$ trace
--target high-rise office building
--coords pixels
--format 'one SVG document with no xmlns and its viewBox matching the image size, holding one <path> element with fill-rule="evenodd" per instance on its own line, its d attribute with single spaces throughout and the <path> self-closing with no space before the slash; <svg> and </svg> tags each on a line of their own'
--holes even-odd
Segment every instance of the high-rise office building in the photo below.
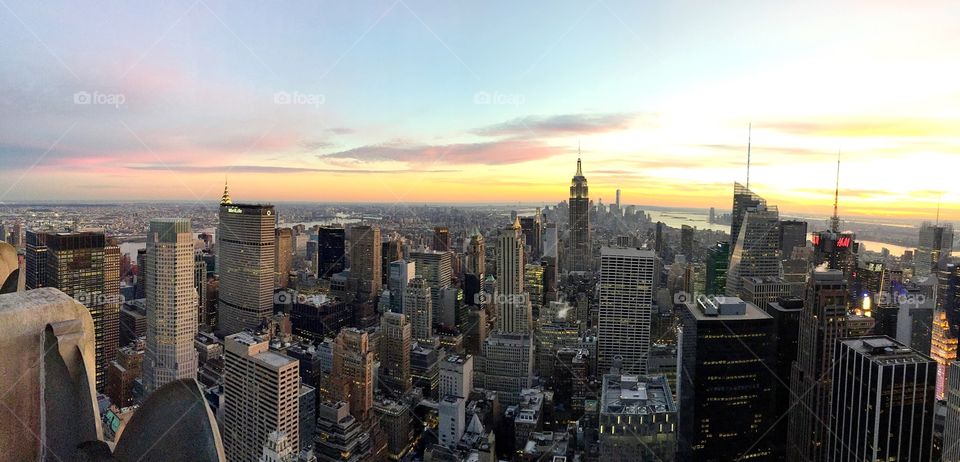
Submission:
<svg viewBox="0 0 960 462">
<path fill-rule="evenodd" d="M 424 279 L 430 290 L 431 304 L 433 310 L 432 321 L 435 325 L 440 325 L 442 304 L 441 295 L 444 290 L 450 287 L 453 274 L 452 261 L 454 255 L 450 252 L 424 251 L 410 252 L 409 258 L 416 264 L 416 275 Z"/>
<path fill-rule="evenodd" d="M 659 221 L 655 224 L 654 239 L 654 251 L 658 257 L 662 257 L 664 249 L 666 245 L 665 224 Z"/>
<path fill-rule="evenodd" d="M 790 381 L 792 366 L 797 357 L 799 322 L 804 303 L 802 299 L 797 297 L 786 297 L 767 303 L 764 308 L 766 313 L 773 318 L 776 346 L 775 360 L 773 370 L 775 374 L 774 386 L 775 404 L 775 416 L 786 416 L 790 409 Z M 773 443 L 773 460 L 781 461 L 786 459 L 786 446 L 788 426 L 788 420 L 784 418 L 774 421 L 769 440 Z"/>
<path fill-rule="evenodd" d="M 830 407 L 832 375 L 835 348 L 839 339 L 851 336 L 851 329 L 858 328 L 848 314 L 848 285 L 841 270 L 812 270 L 808 279 L 803 310 L 800 316 L 797 356 L 791 371 L 791 401 L 788 425 L 787 455 L 789 461 L 808 462 L 819 462 L 830 460 L 825 454 Z"/>
<path fill-rule="evenodd" d="M 115 357 L 119 339 L 119 247 L 108 242 L 103 232 L 85 232 L 50 233 L 45 236 L 47 250 L 44 286 L 57 288 L 85 305 L 89 310 L 94 322 L 96 353 L 96 380 L 98 392 L 104 390 L 109 364 Z M 35 270 L 28 268 L 27 274 Z"/>
<path fill-rule="evenodd" d="M 299 453 L 299 401 L 300 383 L 298 361 L 269 349 L 269 340 L 246 332 L 226 336 L 224 346 L 223 416 L 221 431 L 225 456 L 230 461 L 255 461 L 260 455 L 264 443 L 271 432 L 284 432 L 295 453 Z"/>
<path fill-rule="evenodd" d="M 466 262 L 465 269 L 466 273 L 478 276 L 482 281 L 482 277 L 486 272 L 485 267 L 486 263 L 485 250 L 485 241 L 483 236 L 478 229 L 475 228 L 471 234 L 466 254 Z"/>
<path fill-rule="evenodd" d="M 739 239 L 741 231 L 741 227 L 745 218 L 747 210 L 752 209 L 766 209 L 766 201 L 746 187 L 738 183 L 734 183 L 733 208 L 732 206 L 730 237 L 730 246 L 731 252 L 735 249 Z"/>
<path fill-rule="evenodd" d="M 416 265 L 414 261 L 401 260 L 397 260 L 390 263 L 389 268 L 388 286 L 391 296 L 390 305 L 391 311 L 398 313 L 403 313 L 403 299 L 407 285 L 416 275 Z"/>
<path fill-rule="evenodd" d="M 47 233 L 38 231 L 29 230 L 26 232 L 25 263 L 26 270 L 25 279 L 25 287 L 27 290 L 39 288 L 44 286 L 46 279 L 47 261 L 48 249 L 46 243 Z"/>
<path fill-rule="evenodd" d="M 859 244 L 857 243 L 855 234 L 850 232 L 840 232 L 829 230 L 813 233 L 811 239 L 814 250 L 812 263 L 813 267 L 826 265 L 829 269 L 835 269 L 843 271 L 846 279 L 850 281 L 856 271 L 858 263 Z"/>
<path fill-rule="evenodd" d="M 559 232 L 556 223 L 547 223 L 544 228 L 543 235 L 543 242 L 542 246 L 543 250 L 542 255 L 544 257 L 550 257 L 559 262 Z"/>
<path fill-rule="evenodd" d="M 448 356 L 440 361 L 440 370 L 439 397 L 450 396 L 457 396 L 466 399 L 470 397 L 470 392 L 473 388 L 474 366 L 474 359 L 472 355 L 466 354 L 456 354 Z"/>
<path fill-rule="evenodd" d="M 943 433 L 944 437 L 943 443 L 942 462 L 960 462 L 960 362 L 955 362 L 950 365 L 948 375 L 948 383 L 945 404 L 945 409 L 946 413 Z"/>
<path fill-rule="evenodd" d="M 960 265 L 948 264 L 936 272 L 938 280 L 935 307 L 931 331 L 930 356 L 937 362 L 936 393 L 937 399 L 944 399 L 949 366 L 958 359 L 958 336 L 960 329 Z"/>
<path fill-rule="evenodd" d="M 219 211 L 219 223 L 217 233 L 217 262 L 219 270 L 219 285 L 218 320 L 219 332 L 223 335 L 229 335 L 248 329 L 254 329 L 273 314 L 273 300 L 275 253 L 275 213 L 273 205 L 233 204 L 226 190 Z"/>
<path fill-rule="evenodd" d="M 333 275 L 342 272 L 346 267 L 345 251 L 346 245 L 345 241 L 346 237 L 345 229 L 341 227 L 326 226 L 328 227 L 319 227 L 317 235 L 317 277 L 322 278 L 329 278 Z"/>
<path fill-rule="evenodd" d="M 496 269 L 497 273 L 496 288 L 498 317 L 497 328 L 504 332 L 529 332 L 532 323 L 530 301 L 524 289 L 524 243 L 519 220 L 515 220 L 511 227 L 501 230 L 496 246 Z"/>
<path fill-rule="evenodd" d="M 727 276 L 730 258 L 730 250 L 729 243 L 724 241 L 718 241 L 716 245 L 710 248 L 707 253 L 706 271 L 705 292 L 708 295 L 719 295 L 725 292 Z"/>
<path fill-rule="evenodd" d="M 540 210 L 538 207 L 536 214 L 531 217 L 518 217 L 521 228 L 521 232 L 523 237 L 524 245 L 530 260 L 535 261 L 541 257 L 542 251 L 541 247 L 542 243 L 542 224 L 541 219 Z"/>
<path fill-rule="evenodd" d="M 403 295 L 403 306 L 404 314 L 412 327 L 412 336 L 414 341 L 433 344 L 433 313 L 431 293 L 431 289 L 422 277 L 416 277 L 408 282 Z"/>
<path fill-rule="evenodd" d="M 783 220 L 780 224 L 780 234 L 779 238 L 781 258 L 786 259 L 790 258 L 795 248 L 806 246 L 808 225 L 807 222 L 799 220 Z"/>
<path fill-rule="evenodd" d="M 601 252 L 601 261 L 599 290 L 598 361 L 598 373 L 606 373 L 610 368 L 614 359 L 619 357 L 622 361 L 622 373 L 627 374 L 646 374 L 646 358 L 650 348 L 650 338 L 656 256 L 652 251 L 627 248 L 602 247 Z"/>
<path fill-rule="evenodd" d="M 350 246 L 350 279 L 353 280 L 357 291 L 365 295 L 370 299 L 380 294 L 382 280 L 381 269 L 381 239 L 380 228 L 376 226 L 362 225 L 351 227 L 349 232 Z"/>
<path fill-rule="evenodd" d="M 742 224 L 739 230 L 739 236 L 736 240 L 736 245 L 731 247 L 731 259 L 727 274 L 727 281 L 725 291 L 727 296 L 742 297 L 744 277 L 780 277 L 779 242 L 779 214 L 776 206 L 767 206 L 764 202 L 762 205 L 745 209 Z"/>
<path fill-rule="evenodd" d="M 688 262 L 693 260 L 694 244 L 694 228 L 688 225 L 681 225 L 681 240 L 680 253 L 686 257 Z"/>
<path fill-rule="evenodd" d="M 379 344 L 380 352 L 380 371 L 381 381 L 388 387 L 402 395 L 411 389 L 410 362 L 410 350 L 412 343 L 412 333 L 411 326 L 405 315 L 398 313 L 386 312 L 381 320 L 381 327 Z"/>
<path fill-rule="evenodd" d="M 919 233 L 919 241 L 915 261 L 915 276 L 927 276 L 935 273 L 938 268 L 951 256 L 954 238 L 954 232 L 952 224 L 933 224 L 925 221 L 921 226 Z"/>
<path fill-rule="evenodd" d="M 369 434 L 363 430 L 362 425 L 351 413 L 349 403 L 342 401 L 324 401 L 317 404 L 317 430 L 315 452 L 318 461 L 329 462 L 346 462 L 367 460 L 370 456 L 371 446 L 371 439 Z"/>
<path fill-rule="evenodd" d="M 432 248 L 436 251 L 446 252 L 452 250 L 452 241 L 449 228 L 445 226 L 438 226 L 434 228 L 433 240 L 433 244 Z"/>
<path fill-rule="evenodd" d="M 522 390 L 531 387 L 533 376 L 533 345 L 532 338 L 529 334 L 521 333 L 506 333 L 499 331 L 495 331 L 488 336 L 483 346 L 483 355 L 485 359 L 484 380 L 484 388 L 497 392 L 501 403 L 506 406 L 517 404 L 520 400 L 520 394 Z"/>
<path fill-rule="evenodd" d="M 830 431 L 827 441 L 826 460 L 833 462 L 888 461 L 931 461 L 931 445 L 934 423 L 933 419 L 935 400 L 933 393 L 936 366 L 934 361 L 885 336 L 871 336 L 839 340 L 837 344 L 833 371 L 833 396 L 829 421 Z"/>
<path fill-rule="evenodd" d="M 345 328 L 337 335 L 333 353 L 333 376 L 336 388 L 335 395 L 338 399 L 348 402 L 350 406 L 351 414 L 359 420 L 364 425 L 370 416 L 373 406 L 373 376 L 374 352 L 370 347 L 368 334 L 364 331 L 352 328 Z"/>
<path fill-rule="evenodd" d="M 666 379 L 662 376 L 643 376 L 609 373 L 603 375 L 603 383 L 599 405 L 599 460 L 614 462 L 655 462 L 676 460 L 678 415 L 676 404 Z"/>
<path fill-rule="evenodd" d="M 291 228 L 277 228 L 275 231 L 275 285 L 284 288 L 288 287 L 290 273 L 293 268 L 294 245 L 293 236 L 293 232 Z"/>
<path fill-rule="evenodd" d="M 570 270 L 576 272 L 584 272 L 591 271 L 593 262 L 592 253 L 592 245 L 590 225 L 590 202 L 587 181 L 582 172 L 581 161 L 578 156 L 576 172 L 571 181 L 569 203 L 569 240 L 570 244 L 569 263 Z"/>
<path fill-rule="evenodd" d="M 692 303 L 687 303 L 682 313 L 682 331 L 680 335 L 678 392 L 680 407 L 680 460 L 713 461 L 746 460 L 771 460 L 773 451 L 767 433 L 776 418 L 774 388 L 775 335 L 773 318 L 752 304 L 730 297 L 699 297 Z"/>
<path fill-rule="evenodd" d="M 175 380 L 197 378 L 197 352 L 194 346 L 194 338 L 197 332 L 198 297 L 195 285 L 194 237 L 189 219 L 153 219 L 150 223 L 147 239 L 147 265 L 150 269 L 146 284 L 146 353 L 143 366 L 143 381 L 145 389 L 150 393 Z"/>
</svg>

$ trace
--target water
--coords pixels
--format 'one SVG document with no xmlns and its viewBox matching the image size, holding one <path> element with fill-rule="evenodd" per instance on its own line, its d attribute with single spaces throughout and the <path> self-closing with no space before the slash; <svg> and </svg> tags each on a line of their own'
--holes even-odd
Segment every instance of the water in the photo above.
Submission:
<svg viewBox="0 0 960 462">
<path fill-rule="evenodd" d="M 709 214 L 700 212 L 660 210 L 647 210 L 646 212 L 654 223 L 659 221 L 673 228 L 679 228 L 683 225 L 687 225 L 703 230 L 708 230 L 729 232 L 730 228 L 730 224 L 709 223 Z"/>
<path fill-rule="evenodd" d="M 867 250 L 879 253 L 884 248 L 888 248 L 892 256 L 902 256 L 904 252 L 908 250 L 912 251 L 916 248 L 902 246 L 874 241 L 862 240 L 856 240 Z"/>
</svg>

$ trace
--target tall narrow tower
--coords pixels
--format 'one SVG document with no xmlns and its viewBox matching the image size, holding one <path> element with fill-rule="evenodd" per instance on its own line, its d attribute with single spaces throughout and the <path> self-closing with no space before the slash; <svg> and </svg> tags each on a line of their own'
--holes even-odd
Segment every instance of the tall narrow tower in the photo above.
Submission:
<svg viewBox="0 0 960 462">
<path fill-rule="evenodd" d="M 497 295 L 497 307 L 500 314 L 497 325 L 498 329 L 505 332 L 512 332 L 523 333 L 529 331 L 531 322 L 531 313 L 530 302 L 524 291 L 524 240 L 519 219 L 515 219 L 512 226 L 501 231 L 496 244 L 496 262 L 497 277 L 496 281 Z"/>
<path fill-rule="evenodd" d="M 578 156 L 576 172 L 571 182 L 569 203 L 570 253 L 570 270 L 576 272 L 583 272 L 590 271 L 592 266 L 592 248 L 590 232 L 590 202 L 587 181 L 582 172 L 582 167 L 578 149 Z"/>
<path fill-rule="evenodd" d="M 275 256 L 275 211 L 273 205 L 250 204 L 233 204 L 226 188 L 219 208 L 219 223 L 217 231 L 217 261 L 220 275 L 218 332 L 225 336 L 258 327 L 261 321 L 273 314 L 273 297 Z"/>
<path fill-rule="evenodd" d="M 156 219 L 151 221 L 147 241 L 147 264 L 150 269 L 147 273 L 146 288 L 147 321 L 146 332 L 146 356 L 144 360 L 144 385 L 150 393 L 171 381 L 196 377 L 197 367 L 197 355 L 194 345 L 194 338 L 197 332 L 198 295 L 194 285 L 194 272 L 195 266 L 193 236 L 189 219 Z"/>
</svg>

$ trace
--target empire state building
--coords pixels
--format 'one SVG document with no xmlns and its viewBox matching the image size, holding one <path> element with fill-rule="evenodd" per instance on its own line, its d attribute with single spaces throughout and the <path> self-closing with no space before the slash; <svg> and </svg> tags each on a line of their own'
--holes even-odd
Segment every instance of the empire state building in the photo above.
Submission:
<svg viewBox="0 0 960 462">
<path fill-rule="evenodd" d="M 591 270 L 592 264 L 592 248 L 590 236 L 590 204 L 587 181 L 582 172 L 581 161 L 578 155 L 576 172 L 571 181 L 569 205 L 570 249 L 569 267 L 572 272 L 586 272 Z"/>
</svg>

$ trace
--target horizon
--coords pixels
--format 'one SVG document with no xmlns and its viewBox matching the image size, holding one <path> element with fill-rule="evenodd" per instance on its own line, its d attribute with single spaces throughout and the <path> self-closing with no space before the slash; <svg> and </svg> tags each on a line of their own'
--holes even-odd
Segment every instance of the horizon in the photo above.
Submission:
<svg viewBox="0 0 960 462">
<path fill-rule="evenodd" d="M 837 152 L 841 151 L 840 216 L 918 222 L 935 220 L 939 204 L 941 221 L 960 221 L 960 195 L 945 173 L 960 168 L 959 103 L 960 41 L 948 11 L 960 12 L 960 5 L 943 2 L 907 6 L 817 2 L 797 6 L 749 2 L 749 19 L 722 5 L 609 1 L 593 3 L 557 2 L 547 10 L 531 5 L 437 5 L 411 0 L 382 0 L 359 5 L 297 3 L 278 8 L 199 1 L 143 6 L 116 4 L 59 15 L 72 4 L 44 5 L 12 1 L 0 14 L 0 39 L 14 45 L 0 51 L 1 87 L 9 97 L 0 113 L 0 204 L 27 201 L 200 200 L 216 197 L 226 174 L 236 195 L 280 202 L 338 203 L 553 204 L 563 200 L 580 151 L 594 202 L 612 203 L 615 189 L 622 189 L 625 202 L 672 208 L 729 210 L 732 182 L 746 180 L 748 137 L 752 153 L 751 189 L 792 216 L 831 216 Z"/>
</svg>

